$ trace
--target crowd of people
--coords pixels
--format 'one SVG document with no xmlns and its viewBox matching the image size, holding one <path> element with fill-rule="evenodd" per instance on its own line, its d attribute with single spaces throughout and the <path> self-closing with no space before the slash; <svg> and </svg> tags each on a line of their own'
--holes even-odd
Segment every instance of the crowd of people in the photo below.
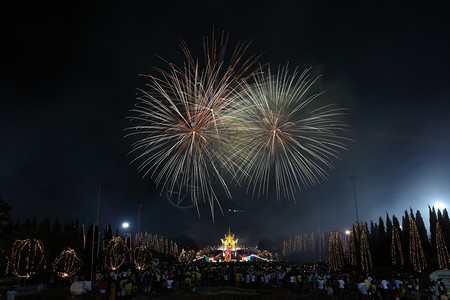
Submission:
<svg viewBox="0 0 450 300">
<path fill-rule="evenodd" d="M 393 276 L 376 277 L 368 273 L 353 272 L 350 274 L 332 273 L 326 264 L 307 264 L 303 265 L 275 262 L 271 263 L 263 262 L 247 262 L 245 263 L 200 263 L 184 264 L 180 263 L 168 264 L 155 264 L 148 270 L 139 272 L 128 270 L 114 271 L 96 275 L 93 287 L 98 291 L 101 299 L 113 300 L 120 299 L 125 300 L 134 298 L 139 294 L 149 296 L 161 296 L 173 294 L 174 290 L 182 291 L 187 294 L 195 292 L 202 288 L 230 286 L 245 289 L 272 289 L 277 288 L 294 293 L 307 294 L 314 298 L 342 300 L 346 299 L 379 300 L 421 299 L 421 295 L 427 294 L 429 299 L 436 300 L 446 299 L 446 288 L 442 281 L 419 284 L 419 278 L 412 274 L 397 274 Z"/>
</svg>

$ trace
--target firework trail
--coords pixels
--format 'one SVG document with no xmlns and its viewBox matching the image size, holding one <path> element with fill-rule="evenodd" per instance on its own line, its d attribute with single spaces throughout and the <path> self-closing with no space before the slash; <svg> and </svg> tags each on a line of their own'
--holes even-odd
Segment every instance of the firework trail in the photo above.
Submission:
<svg viewBox="0 0 450 300">
<path fill-rule="evenodd" d="M 270 69 L 255 74 L 253 84 L 243 82 L 239 94 L 233 104 L 232 118 L 240 121 L 239 133 L 234 145 L 234 149 L 229 159 L 239 170 L 238 180 L 249 180 L 248 189 L 253 185 L 253 195 L 261 196 L 268 195 L 271 184 L 275 183 L 277 198 L 283 196 L 289 199 L 294 199 L 295 193 L 309 186 L 317 184 L 327 176 L 327 169 L 332 168 L 331 161 L 339 157 L 339 151 L 347 149 L 343 142 L 346 139 L 337 134 L 343 132 L 345 126 L 339 119 L 344 114 L 343 110 L 331 105 L 320 106 L 316 104 L 319 94 L 310 93 L 311 88 L 317 80 L 309 75 L 309 68 L 302 73 L 295 71 L 290 75 L 287 67 L 278 70 L 278 74 L 272 75 Z"/>
<path fill-rule="evenodd" d="M 128 128 L 130 135 L 137 135 L 138 139 L 132 146 L 136 156 L 132 162 L 139 161 L 138 170 L 145 176 L 150 175 L 163 190 L 167 189 L 170 195 L 188 195 L 199 213 L 198 204 L 200 200 L 208 201 L 213 219 L 215 203 L 221 209 L 218 197 L 213 187 L 214 182 L 218 182 L 227 196 L 232 197 L 222 175 L 229 169 L 223 156 L 230 144 L 229 126 L 226 115 L 237 94 L 235 89 L 252 74 L 251 68 L 259 57 L 253 55 L 245 60 L 244 55 L 250 43 L 239 43 L 233 51 L 229 60 L 225 58 L 228 36 L 223 34 L 219 42 L 205 38 L 203 43 L 204 53 L 204 67 L 193 57 L 185 43 L 181 46 L 187 61 L 182 69 L 168 62 L 169 71 L 157 69 L 159 76 L 149 76 L 148 91 L 141 91 L 137 98 L 139 102 L 132 111 L 135 115 L 131 119 L 140 123 L 139 125 Z"/>
</svg>

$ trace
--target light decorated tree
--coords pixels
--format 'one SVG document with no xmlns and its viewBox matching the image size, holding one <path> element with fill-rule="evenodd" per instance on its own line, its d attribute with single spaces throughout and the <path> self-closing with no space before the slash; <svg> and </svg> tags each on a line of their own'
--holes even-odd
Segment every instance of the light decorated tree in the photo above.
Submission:
<svg viewBox="0 0 450 300">
<path fill-rule="evenodd" d="M 83 243 L 82 246 L 83 250 L 85 250 L 86 244 L 86 239 L 85 226 L 86 225 L 82 224 L 82 239 Z"/>
<path fill-rule="evenodd" d="M 59 276 L 64 278 L 73 276 L 81 268 L 82 264 L 82 260 L 76 254 L 75 250 L 68 248 L 60 253 L 55 259 L 52 265 L 54 272 Z"/>
<path fill-rule="evenodd" d="M 320 236 L 320 242 L 321 256 L 322 260 L 327 260 L 328 253 L 327 248 L 328 250 L 328 246 L 325 238 L 325 234 L 323 232 Z M 341 241 L 341 245 L 343 245 L 343 241 Z M 343 253 L 345 253 L 343 246 Z"/>
<path fill-rule="evenodd" d="M 138 270 L 142 271 L 146 269 L 150 266 L 151 262 L 152 255 L 148 247 L 147 247 L 143 245 L 141 246 L 135 247 L 133 250 L 133 261 L 135 266 Z"/>
<path fill-rule="evenodd" d="M 436 248 L 438 259 L 438 261 L 440 269 L 448 270 L 449 260 L 450 260 L 448 251 L 442 230 L 439 222 L 436 222 Z"/>
<path fill-rule="evenodd" d="M 0 274 L 4 275 L 6 271 L 7 262 L 6 255 L 3 249 L 0 246 Z"/>
<path fill-rule="evenodd" d="M 361 265 L 362 270 L 366 272 L 372 269 L 372 258 L 370 249 L 369 244 L 367 231 L 367 223 L 365 222 L 361 224 L 360 232 L 361 230 L 360 245 Z"/>
<path fill-rule="evenodd" d="M 119 237 L 113 237 L 108 243 L 106 247 L 103 252 L 103 258 L 105 267 L 113 271 L 119 269 L 125 261 L 126 257 L 128 253 L 128 249 L 123 239 Z"/>
<path fill-rule="evenodd" d="M 398 265 L 403 266 L 404 264 L 404 259 L 400 237 L 400 235 L 397 227 L 393 226 L 395 227 L 392 227 L 392 231 L 391 252 L 391 257 L 392 263 L 394 266 Z"/>
<path fill-rule="evenodd" d="M 309 243 L 308 242 L 309 246 L 309 250 L 310 252 L 314 252 L 316 248 L 316 241 L 315 236 L 313 231 L 310 236 Z"/>
<path fill-rule="evenodd" d="M 183 247 L 178 257 L 179 262 L 188 262 L 192 261 L 195 257 L 195 251 L 191 250 L 187 251 L 185 251 Z"/>
<path fill-rule="evenodd" d="M 329 249 L 328 247 L 329 252 L 328 254 L 330 266 L 332 270 L 333 271 L 337 271 L 343 267 L 344 265 L 344 252 L 340 235 L 338 232 L 335 232 L 330 234 L 329 241 Z"/>
<path fill-rule="evenodd" d="M 410 249 L 410 259 L 411 263 L 416 271 L 420 273 L 427 265 L 425 258 L 424 253 L 416 224 L 413 218 L 410 218 L 410 233 L 409 237 Z"/>
<path fill-rule="evenodd" d="M 348 243 L 348 258 L 351 266 L 355 266 L 357 265 L 356 254 L 356 248 L 355 227 L 356 226 L 352 225 L 352 229 L 349 236 Z"/>
<path fill-rule="evenodd" d="M 24 240 L 16 240 L 13 244 L 11 251 L 11 255 L 8 261 L 7 268 L 7 273 L 11 273 L 17 277 L 26 279 L 40 271 L 46 268 L 45 255 L 43 244 L 39 240 L 33 239 L 26 239 Z"/>
</svg>

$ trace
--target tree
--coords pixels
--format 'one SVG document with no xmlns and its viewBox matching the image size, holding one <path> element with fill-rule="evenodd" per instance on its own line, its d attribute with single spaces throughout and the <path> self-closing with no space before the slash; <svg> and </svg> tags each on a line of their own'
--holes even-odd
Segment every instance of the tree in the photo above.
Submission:
<svg viewBox="0 0 450 300">
<path fill-rule="evenodd" d="M 419 236 L 425 251 L 429 252 L 431 251 L 431 247 L 428 240 L 428 236 L 427 231 L 425 227 L 423 219 L 419 210 L 417 210 L 416 213 L 415 219 L 417 227 L 419 234 Z"/>
<path fill-rule="evenodd" d="M 275 246 L 273 241 L 267 238 L 263 238 L 259 241 L 258 245 L 258 249 L 262 251 L 264 250 L 273 251 L 273 249 Z"/>
<path fill-rule="evenodd" d="M 54 238 L 60 238 L 60 237 L 62 233 L 61 223 L 60 223 L 59 219 L 56 219 L 53 226 L 52 234 Z"/>
<path fill-rule="evenodd" d="M 439 222 L 437 222 L 436 225 L 436 240 L 437 244 L 436 247 L 438 258 L 439 268 L 441 269 L 448 270 L 449 262 L 449 255 L 445 241 Z"/>
<path fill-rule="evenodd" d="M 361 265 L 362 271 L 366 272 L 372 269 L 372 260 L 371 253 L 369 245 L 367 229 L 367 223 L 363 222 L 360 227 L 362 228 L 360 230 L 361 234 L 360 241 L 360 245 Z"/>
<path fill-rule="evenodd" d="M 429 211 L 430 230 L 431 241 L 432 249 L 432 254 L 436 255 L 436 232 L 435 230 L 437 221 L 437 217 L 436 212 L 434 206 L 432 208 L 429 206 L 428 205 Z"/>
<path fill-rule="evenodd" d="M 112 238 L 113 236 L 112 229 L 110 225 L 107 225 L 104 232 L 103 237 L 103 241 L 104 243 L 108 243 Z"/>
<path fill-rule="evenodd" d="M 409 239 L 410 245 L 410 259 L 411 263 L 416 271 L 420 273 L 427 265 L 424 254 L 420 239 L 415 221 L 413 220 L 415 219 L 410 218 L 410 235 Z"/>
<path fill-rule="evenodd" d="M 389 216 L 387 212 L 386 213 L 386 232 L 388 244 L 388 253 L 391 253 L 391 245 L 393 229 L 393 225 Z"/>
<path fill-rule="evenodd" d="M 397 227 L 393 227 L 391 237 L 392 235 L 391 248 L 391 254 L 392 264 L 394 265 L 398 265 L 403 266 L 404 264 L 404 258 L 402 248 L 401 240 L 399 232 L 399 230 Z"/>
<path fill-rule="evenodd" d="M 357 259 L 358 255 L 357 254 L 359 250 L 359 247 L 357 247 L 357 232 L 359 232 L 359 230 L 355 229 L 360 227 L 358 226 L 354 226 L 356 225 L 352 224 L 352 229 L 350 233 L 348 244 L 348 257 L 350 264 L 352 267 L 357 266 Z"/>
<path fill-rule="evenodd" d="M 378 263 L 385 264 L 387 265 L 389 263 L 385 260 L 389 257 L 389 246 L 387 236 L 384 225 L 384 221 L 383 221 L 382 217 L 379 217 L 378 230 L 379 241 L 378 246 L 379 246 L 378 257 L 374 257 Z"/>
<path fill-rule="evenodd" d="M 330 266 L 332 271 L 336 271 L 343 267 L 344 265 L 344 253 L 341 238 L 339 232 L 334 232 L 330 234 L 329 241 L 329 255 L 328 253 Z"/>
<path fill-rule="evenodd" d="M 444 207 L 442 214 L 442 222 L 441 226 L 446 243 L 447 247 L 450 247 L 450 221 L 447 209 L 445 208 Z"/>
<path fill-rule="evenodd" d="M 407 210 L 405 210 L 405 213 L 403 217 L 402 218 L 401 237 L 403 245 L 403 249 L 408 249 L 410 232 L 410 217 Z M 405 258 L 408 262 L 409 258 L 409 254 L 407 251 L 405 254 Z"/>
<path fill-rule="evenodd" d="M 10 217 L 11 208 L 5 201 L 0 198 L 0 232 L 1 232 L 7 227 L 10 222 L 10 221 L 11 215 Z"/>
</svg>

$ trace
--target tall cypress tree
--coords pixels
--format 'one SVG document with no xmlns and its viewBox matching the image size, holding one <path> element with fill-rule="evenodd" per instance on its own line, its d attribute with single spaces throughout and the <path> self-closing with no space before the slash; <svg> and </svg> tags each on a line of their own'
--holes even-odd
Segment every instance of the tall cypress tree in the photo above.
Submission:
<svg viewBox="0 0 450 300">
<path fill-rule="evenodd" d="M 388 252 L 389 256 L 387 257 L 390 257 L 391 249 L 392 233 L 393 225 L 388 213 L 386 211 L 386 230 L 388 245 Z"/>
<path fill-rule="evenodd" d="M 112 238 L 113 236 L 112 229 L 110 225 L 107 225 L 104 232 L 103 239 L 105 246 L 106 247 L 108 243 Z"/>
<path fill-rule="evenodd" d="M 6 228 L 10 222 L 11 218 L 11 208 L 5 201 L 0 198 L 0 232 L 1 232 L 6 229 Z"/>
<path fill-rule="evenodd" d="M 450 249 L 450 221 L 447 209 L 445 207 L 442 214 L 443 223 L 441 223 L 441 227 L 443 232 L 443 235 L 448 249 L 449 247 Z"/>
<path fill-rule="evenodd" d="M 420 273 L 420 272 L 426 268 L 427 264 L 423 249 L 418 232 L 417 226 L 414 220 L 411 217 L 410 222 L 410 236 L 409 241 L 410 243 L 409 248 L 410 258 L 410 262 L 415 270 Z"/>
<path fill-rule="evenodd" d="M 409 249 L 410 229 L 410 217 L 407 210 L 406 209 L 404 215 L 402 218 L 402 240 L 404 252 L 404 256 L 406 261 L 409 261 L 409 251 L 406 250 Z"/>
<path fill-rule="evenodd" d="M 45 241 L 49 238 L 51 233 L 51 229 L 50 218 L 48 217 L 42 221 L 39 225 L 39 234 L 41 239 Z"/>
<path fill-rule="evenodd" d="M 62 232 L 61 224 L 59 220 L 60 219 L 56 219 L 53 225 L 52 231 L 52 235 L 57 236 L 59 238 L 61 236 Z"/>
<path fill-rule="evenodd" d="M 419 210 L 418 211 L 417 209 L 415 218 L 419 234 L 420 238 L 421 241 L 425 252 L 429 253 L 431 251 L 431 247 L 428 239 L 428 235 L 427 232 L 423 219 Z"/>
<path fill-rule="evenodd" d="M 406 249 L 405 246 L 405 240 L 403 235 L 403 231 L 400 225 L 398 218 L 394 215 L 393 215 L 392 219 L 393 227 L 394 227 L 398 230 L 400 237 L 400 241 L 402 248 L 403 256 L 405 259 L 405 263 L 407 260 L 407 255 L 406 250 L 409 245 L 406 244 Z"/>
<path fill-rule="evenodd" d="M 400 224 L 397 217 L 394 215 L 393 214 L 392 221 L 392 226 L 398 228 L 400 233 L 401 233 L 401 229 Z M 402 237 L 402 234 L 401 235 Z"/>
<path fill-rule="evenodd" d="M 383 221 L 382 217 L 379 217 L 378 230 L 379 241 L 378 246 L 379 250 L 378 253 L 379 257 L 375 259 L 377 259 L 377 263 L 385 265 L 389 265 L 389 259 L 390 255 L 389 250 L 389 246 L 387 236 L 384 225 L 384 221 Z"/>
<path fill-rule="evenodd" d="M 429 211 L 430 231 L 431 240 L 432 254 L 435 255 L 436 255 L 436 229 L 437 217 L 436 212 L 434 206 L 432 208 L 429 206 L 428 205 Z"/>
<path fill-rule="evenodd" d="M 376 257 L 379 256 L 380 249 L 379 246 L 379 238 L 378 225 L 376 224 L 371 220 L 370 225 L 369 244 L 371 252 L 373 255 L 373 260 L 376 261 Z"/>
</svg>

